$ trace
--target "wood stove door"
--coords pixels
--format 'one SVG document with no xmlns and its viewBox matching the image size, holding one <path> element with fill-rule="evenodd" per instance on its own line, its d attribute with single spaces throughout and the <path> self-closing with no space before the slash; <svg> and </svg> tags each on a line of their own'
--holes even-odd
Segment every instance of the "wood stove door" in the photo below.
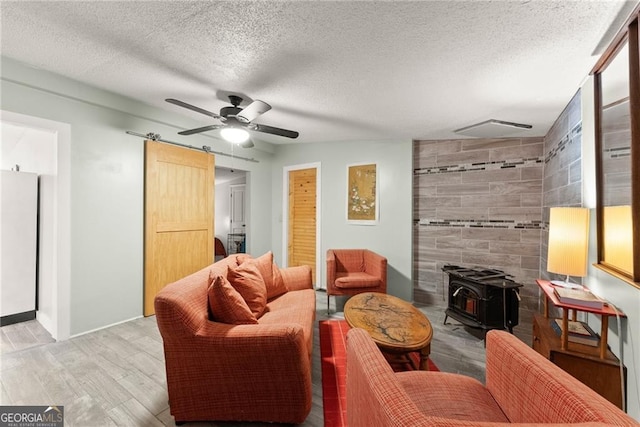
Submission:
<svg viewBox="0 0 640 427">
<path fill-rule="evenodd" d="M 479 321 L 479 304 L 480 296 L 469 287 L 460 283 L 454 282 L 450 284 L 449 308 L 455 312 L 456 312 L 475 321 Z"/>
</svg>

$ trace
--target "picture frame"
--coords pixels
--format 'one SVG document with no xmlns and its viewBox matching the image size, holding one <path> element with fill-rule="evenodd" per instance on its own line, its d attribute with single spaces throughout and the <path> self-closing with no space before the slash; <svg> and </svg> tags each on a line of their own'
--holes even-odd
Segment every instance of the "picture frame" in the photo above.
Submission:
<svg viewBox="0 0 640 427">
<path fill-rule="evenodd" d="M 377 163 L 360 163 L 347 165 L 347 192 L 346 208 L 347 223 L 355 225 L 374 225 L 378 223 L 379 219 L 379 189 Z"/>
</svg>

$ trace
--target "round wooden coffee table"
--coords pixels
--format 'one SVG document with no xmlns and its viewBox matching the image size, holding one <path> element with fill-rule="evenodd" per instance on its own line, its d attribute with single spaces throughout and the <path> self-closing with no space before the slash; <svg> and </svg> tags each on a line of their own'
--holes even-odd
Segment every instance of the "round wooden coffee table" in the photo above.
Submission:
<svg viewBox="0 0 640 427">
<path fill-rule="evenodd" d="M 430 345 L 433 333 L 431 325 L 427 317 L 410 303 L 391 295 L 380 293 L 369 292 L 353 295 L 344 305 L 344 317 L 350 327 L 365 329 L 380 348 L 391 353 L 407 354 L 416 351 L 420 352 L 420 370 L 428 370 L 428 357 L 430 353 Z"/>
</svg>

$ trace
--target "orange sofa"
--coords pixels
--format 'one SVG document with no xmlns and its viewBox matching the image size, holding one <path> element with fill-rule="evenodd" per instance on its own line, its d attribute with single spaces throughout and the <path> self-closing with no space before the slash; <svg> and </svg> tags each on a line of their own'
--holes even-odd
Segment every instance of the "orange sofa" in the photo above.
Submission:
<svg viewBox="0 0 640 427">
<path fill-rule="evenodd" d="M 592 426 L 604 425 L 635 426 L 640 425 L 618 408 L 507 332 L 495 330 L 488 332 L 486 339 L 486 387 L 473 378 L 451 373 L 420 371 L 394 373 L 368 334 L 361 329 L 351 329 L 347 335 L 347 369 L 346 392 L 347 423 L 349 427 L 395 426 L 399 427 L 442 426 L 450 427 L 475 426 L 490 427 L 510 424 L 533 425 L 569 425 Z"/>
<path fill-rule="evenodd" d="M 246 254 L 230 256 L 163 288 L 155 299 L 156 319 L 163 339 L 170 410 L 177 424 L 192 421 L 224 420 L 229 421 L 260 421 L 284 423 L 299 423 L 305 420 L 311 408 L 311 358 L 316 305 L 310 268 L 305 266 L 281 269 L 274 265 L 273 272 L 283 286 L 281 294 L 267 299 L 264 309 L 254 324 L 229 324 L 212 320 L 215 316 L 210 307 L 212 283 L 220 277 L 227 278 L 231 270 L 245 266 L 252 258 Z"/>
</svg>

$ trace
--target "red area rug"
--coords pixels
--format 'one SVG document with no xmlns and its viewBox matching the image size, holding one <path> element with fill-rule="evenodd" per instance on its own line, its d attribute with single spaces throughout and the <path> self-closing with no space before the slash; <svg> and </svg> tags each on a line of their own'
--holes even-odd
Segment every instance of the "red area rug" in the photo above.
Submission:
<svg viewBox="0 0 640 427">
<path fill-rule="evenodd" d="M 325 427 L 346 427 L 346 334 L 350 328 L 345 320 L 325 320 L 319 322 L 323 398 L 324 420 Z M 385 355 L 395 371 L 408 370 L 413 368 L 407 361 L 399 361 L 391 356 Z M 438 368 L 429 359 L 429 369 L 437 372 Z M 419 361 L 418 353 L 412 353 L 410 357 L 414 358 L 414 364 Z"/>
</svg>

